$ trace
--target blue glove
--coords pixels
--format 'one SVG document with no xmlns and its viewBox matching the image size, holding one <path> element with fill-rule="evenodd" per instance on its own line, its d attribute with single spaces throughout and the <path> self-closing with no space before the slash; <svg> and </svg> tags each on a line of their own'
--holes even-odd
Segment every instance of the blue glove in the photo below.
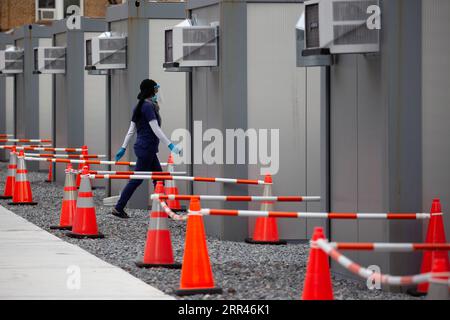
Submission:
<svg viewBox="0 0 450 320">
<path fill-rule="evenodd" d="M 126 149 L 122 147 L 123 148 L 120 148 L 115 157 L 115 160 L 116 162 L 120 160 L 124 155 L 126 151 Z"/>
<path fill-rule="evenodd" d="M 182 147 L 181 149 L 178 145 L 174 145 L 172 142 L 171 144 L 168 145 L 170 146 L 168 146 L 172 153 L 173 153 L 180 156 L 182 155 Z"/>
</svg>

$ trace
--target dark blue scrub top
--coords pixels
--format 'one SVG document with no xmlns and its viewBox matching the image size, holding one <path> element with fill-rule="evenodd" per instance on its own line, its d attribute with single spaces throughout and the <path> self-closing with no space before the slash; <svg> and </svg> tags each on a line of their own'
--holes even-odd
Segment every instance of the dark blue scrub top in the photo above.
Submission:
<svg viewBox="0 0 450 320">
<path fill-rule="evenodd" d="M 161 125 L 156 115 L 155 111 L 155 107 L 153 103 L 146 100 L 142 106 L 141 111 L 142 111 L 141 116 L 139 120 L 136 124 L 137 132 L 137 138 L 135 143 L 134 148 L 138 150 L 153 153 L 158 153 L 159 140 L 151 128 L 149 122 L 153 120 L 158 120 L 158 124 Z"/>
</svg>

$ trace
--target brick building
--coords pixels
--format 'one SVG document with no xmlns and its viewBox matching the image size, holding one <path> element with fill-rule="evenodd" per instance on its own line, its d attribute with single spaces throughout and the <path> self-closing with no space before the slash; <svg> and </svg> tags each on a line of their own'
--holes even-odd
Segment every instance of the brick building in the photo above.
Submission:
<svg viewBox="0 0 450 320">
<path fill-rule="evenodd" d="M 92 17 L 104 17 L 108 5 L 119 4 L 127 0 L 0 0 L 0 31 L 6 31 L 22 25 L 31 23 L 50 24 L 53 20 L 57 20 L 65 18 L 67 9 L 70 5 L 77 5 L 81 7 L 82 11 L 82 15 Z"/>
</svg>

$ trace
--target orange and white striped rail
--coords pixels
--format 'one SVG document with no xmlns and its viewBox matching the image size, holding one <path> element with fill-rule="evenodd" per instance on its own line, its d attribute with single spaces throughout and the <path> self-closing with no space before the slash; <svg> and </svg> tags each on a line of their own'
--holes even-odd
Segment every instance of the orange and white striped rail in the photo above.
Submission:
<svg viewBox="0 0 450 320">
<path fill-rule="evenodd" d="M 52 145 L 29 145 L 25 146 L 21 145 L 23 146 L 15 146 L 17 150 L 31 151 L 35 151 L 56 152 L 81 152 L 84 150 L 81 148 L 54 148 L 50 146 Z M 12 149 L 13 145 L 3 145 L 5 146 L 0 146 L 0 149 Z"/>
<path fill-rule="evenodd" d="M 13 137 L 13 135 L 11 134 L 0 134 L 0 138 L 5 139 Z"/>
<path fill-rule="evenodd" d="M 410 220 L 429 219 L 431 214 L 425 213 L 330 213 L 298 212 L 265 211 L 239 210 L 213 209 L 201 209 L 201 213 L 205 215 L 218 216 L 229 216 L 252 217 L 263 217 L 286 218 L 312 218 L 335 219 L 351 220 L 364 219 L 399 220 Z"/>
<path fill-rule="evenodd" d="M 25 157 L 25 160 L 28 161 L 50 162 L 57 163 L 74 163 L 79 164 L 100 165 L 106 165 L 131 166 L 135 166 L 137 162 L 122 162 L 98 160 L 88 160 L 66 159 L 45 158 L 31 157 Z M 161 166 L 167 165 L 165 163 L 161 163 Z"/>
<path fill-rule="evenodd" d="M 325 252 L 329 256 L 347 270 L 363 278 L 372 280 L 373 281 L 377 281 L 383 284 L 393 285 L 397 286 L 404 285 L 413 285 L 428 282 L 435 277 L 446 277 L 450 276 L 450 273 L 428 273 L 406 276 L 394 276 L 378 273 L 363 267 L 342 254 L 338 251 L 325 239 L 320 239 L 311 242 L 311 246 L 319 248 Z M 450 285 L 450 281 L 446 281 L 449 285 Z"/>
<path fill-rule="evenodd" d="M 168 195 L 152 194 L 150 199 L 169 200 L 190 201 L 194 197 L 198 198 L 202 201 L 213 201 L 236 202 L 296 202 L 303 202 L 320 201 L 320 196 L 228 196 L 206 195 Z"/>
<path fill-rule="evenodd" d="M 0 145 L 0 149 L 4 149 L 11 150 L 14 148 L 12 147 L 16 147 L 16 150 L 31 151 L 35 149 L 36 148 L 45 149 L 43 148 L 51 147 L 51 145 L 50 144 L 44 145 L 38 144 L 40 145 L 23 145 L 19 146 L 15 145 Z M 49 150 L 47 151 L 51 151 L 53 150 Z"/>
<path fill-rule="evenodd" d="M 117 175 L 133 175 L 137 174 L 144 175 L 184 175 L 187 173 L 185 172 L 178 172 L 158 171 L 154 172 L 146 171 L 107 171 L 89 170 L 89 174 L 102 175 L 108 174 Z"/>
<path fill-rule="evenodd" d="M 330 242 L 330 246 L 337 250 L 346 250 L 365 251 L 388 252 L 405 252 L 428 251 L 450 251 L 450 243 L 385 243 L 354 243 L 334 242 Z"/>
<path fill-rule="evenodd" d="M 228 216 L 251 217 L 265 217 L 288 218 L 316 218 L 339 219 L 346 220 L 350 219 L 347 213 L 321 213 L 299 212 L 282 212 L 262 211 L 240 210 L 212 209 L 201 209 L 200 213 L 204 215 L 217 216 Z M 358 213 L 356 219 L 377 219 L 406 220 L 429 219 L 431 214 L 425 213 Z M 188 216 L 175 214 L 167 205 L 164 201 L 169 197 L 162 195 L 159 199 L 164 210 L 172 219 L 184 221 Z M 426 250 L 427 245 L 420 246 L 418 243 L 416 248 L 425 248 L 421 250 Z M 374 250 L 382 251 L 381 246 Z M 394 251 L 394 244 L 389 248 Z M 399 244 L 402 248 L 406 246 L 405 244 Z M 371 244 L 362 244 L 366 247 Z M 354 244 L 356 248 L 359 244 Z"/>
<path fill-rule="evenodd" d="M 159 202 L 160 202 L 161 207 L 164 211 L 171 219 L 179 221 L 186 221 L 188 217 L 187 215 L 181 215 L 174 212 L 170 208 L 164 201 L 160 200 Z"/>
<path fill-rule="evenodd" d="M 92 154 L 84 155 L 78 155 L 58 154 L 39 154 L 29 153 L 25 153 L 26 158 L 27 157 L 31 157 L 50 158 L 57 158 L 76 159 L 89 159 L 106 158 L 106 155 L 96 155 Z"/>
<path fill-rule="evenodd" d="M 142 180 L 179 180 L 183 181 L 206 182 L 212 182 L 223 183 L 238 184 L 257 185 L 261 185 L 270 184 L 260 180 L 237 179 L 225 178 L 219 178 L 201 177 L 179 176 L 172 176 L 150 175 L 110 175 L 90 175 L 90 179 L 107 179 L 111 180 L 118 179 L 127 180 L 131 179 Z"/>
<path fill-rule="evenodd" d="M 11 142 L 20 143 L 51 143 L 52 141 L 53 140 L 43 139 L 0 139 L 0 142 L 5 143 Z"/>
</svg>

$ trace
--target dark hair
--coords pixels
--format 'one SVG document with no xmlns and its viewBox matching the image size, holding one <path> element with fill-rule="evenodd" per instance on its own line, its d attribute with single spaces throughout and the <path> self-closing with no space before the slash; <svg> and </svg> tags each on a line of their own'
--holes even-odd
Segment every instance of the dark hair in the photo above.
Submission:
<svg viewBox="0 0 450 320">
<path fill-rule="evenodd" d="M 145 100 L 154 96 L 155 94 L 155 88 L 157 87 L 157 83 L 153 80 L 149 79 L 146 79 L 141 82 L 140 87 L 140 92 L 137 97 L 139 101 L 133 113 L 132 120 L 135 124 L 138 122 L 141 116 L 142 111 L 142 105 L 144 104 Z"/>
</svg>

